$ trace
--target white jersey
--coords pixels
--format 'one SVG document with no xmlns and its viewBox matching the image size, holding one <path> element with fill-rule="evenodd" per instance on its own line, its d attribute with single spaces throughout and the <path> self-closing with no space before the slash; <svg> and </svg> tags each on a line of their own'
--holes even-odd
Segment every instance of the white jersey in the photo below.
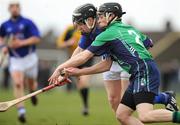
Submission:
<svg viewBox="0 0 180 125">
<path fill-rule="evenodd" d="M 113 61 L 112 65 L 109 71 L 103 73 L 103 79 L 106 80 L 114 80 L 127 79 L 128 80 L 130 76 L 130 74 L 121 68 L 117 62 Z"/>
</svg>

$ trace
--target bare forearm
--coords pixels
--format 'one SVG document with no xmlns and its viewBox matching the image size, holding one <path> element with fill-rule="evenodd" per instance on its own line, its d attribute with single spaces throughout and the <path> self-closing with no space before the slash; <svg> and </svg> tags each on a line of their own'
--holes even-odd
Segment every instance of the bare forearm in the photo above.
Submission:
<svg viewBox="0 0 180 125">
<path fill-rule="evenodd" d="M 87 75 L 101 73 L 107 71 L 109 71 L 112 64 L 112 61 L 110 60 L 105 60 L 107 61 L 102 61 L 90 67 L 84 68 L 79 70 L 79 75 Z"/>
<path fill-rule="evenodd" d="M 23 42 L 23 46 L 26 46 L 38 44 L 40 42 L 40 38 L 36 37 L 31 37 L 29 38 L 24 40 Z"/>
<path fill-rule="evenodd" d="M 79 47 L 77 47 L 74 51 L 71 57 L 75 56 L 76 55 L 83 51 L 83 49 Z"/>
<path fill-rule="evenodd" d="M 0 37 L 0 45 L 3 45 L 4 44 L 3 39 L 4 38 Z"/>
<path fill-rule="evenodd" d="M 74 56 L 64 63 L 60 65 L 59 65 L 57 69 L 60 70 L 65 69 L 63 68 L 73 67 L 77 67 L 82 64 L 83 64 L 89 60 L 93 55 L 92 53 L 85 51 L 87 52 L 82 52 Z"/>
<path fill-rule="evenodd" d="M 69 47 L 73 45 L 74 44 L 69 43 L 72 41 L 66 41 L 62 42 L 59 46 L 59 48 L 63 49 Z"/>
<path fill-rule="evenodd" d="M 62 40 L 58 41 L 59 45 L 58 43 L 58 48 L 64 49 L 65 48 L 73 46 L 74 42 L 75 44 L 75 40 L 76 39 L 72 38 L 66 41 Z"/>
<path fill-rule="evenodd" d="M 50 83 L 55 83 L 59 81 L 59 79 L 58 81 L 59 77 L 64 78 L 60 76 L 61 71 L 65 68 L 74 67 L 76 67 L 84 63 L 88 60 L 93 57 L 94 54 L 91 52 L 87 50 L 86 50 L 84 51 L 69 59 L 69 60 L 62 64 L 58 66 L 52 75 L 48 80 Z"/>
<path fill-rule="evenodd" d="M 76 39 L 74 38 L 72 38 L 70 39 L 65 42 L 68 48 L 69 47 L 74 45 L 72 44 L 75 44 Z"/>
</svg>

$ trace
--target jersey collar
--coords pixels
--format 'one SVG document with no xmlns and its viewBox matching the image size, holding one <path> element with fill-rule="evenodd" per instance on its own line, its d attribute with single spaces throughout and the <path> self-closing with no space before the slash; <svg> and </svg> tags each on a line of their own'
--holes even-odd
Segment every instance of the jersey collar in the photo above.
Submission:
<svg viewBox="0 0 180 125">
<path fill-rule="evenodd" d="M 117 20 L 112 22 L 106 27 L 108 28 L 113 25 L 118 24 L 116 23 L 121 24 L 122 24 L 122 21 L 119 21 Z"/>
<path fill-rule="evenodd" d="M 18 16 L 15 20 L 11 18 L 10 19 L 11 22 L 16 22 L 20 21 L 23 17 L 21 15 L 19 16 Z"/>
</svg>

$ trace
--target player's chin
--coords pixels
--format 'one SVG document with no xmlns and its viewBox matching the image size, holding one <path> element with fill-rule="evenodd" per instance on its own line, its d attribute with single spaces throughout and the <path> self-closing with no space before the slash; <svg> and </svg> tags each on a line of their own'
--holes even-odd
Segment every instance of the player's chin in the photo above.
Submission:
<svg viewBox="0 0 180 125">
<path fill-rule="evenodd" d="M 101 29 L 107 28 L 106 27 L 106 26 L 101 24 L 100 24 L 97 26 Z"/>
<path fill-rule="evenodd" d="M 90 33 L 86 32 L 81 32 L 82 35 L 88 35 Z"/>
</svg>

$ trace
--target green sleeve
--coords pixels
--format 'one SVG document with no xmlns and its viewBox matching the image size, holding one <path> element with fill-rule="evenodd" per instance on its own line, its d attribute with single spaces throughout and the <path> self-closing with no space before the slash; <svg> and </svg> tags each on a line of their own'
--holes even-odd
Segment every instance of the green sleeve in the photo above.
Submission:
<svg viewBox="0 0 180 125">
<path fill-rule="evenodd" d="M 146 40 L 147 38 L 147 36 L 141 32 L 136 29 L 135 29 L 138 34 L 139 34 L 140 38 L 140 39 L 142 42 Z"/>
<path fill-rule="evenodd" d="M 110 41 L 114 40 L 118 38 L 118 34 L 113 31 L 115 30 L 109 29 L 106 30 L 97 36 L 96 38 L 91 45 L 94 46 L 101 46 L 108 42 L 112 42 Z"/>
</svg>

